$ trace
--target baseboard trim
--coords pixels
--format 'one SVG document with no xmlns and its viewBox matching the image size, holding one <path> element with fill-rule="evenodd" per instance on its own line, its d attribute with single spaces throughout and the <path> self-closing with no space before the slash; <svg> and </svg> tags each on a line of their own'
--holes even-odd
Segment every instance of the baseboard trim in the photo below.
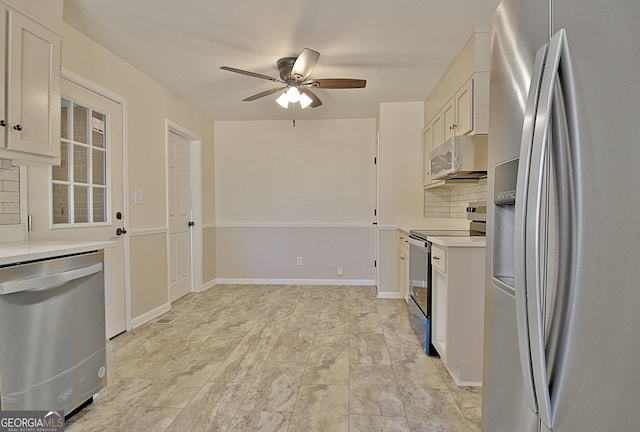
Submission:
<svg viewBox="0 0 640 432">
<path fill-rule="evenodd" d="M 207 290 L 213 287 L 218 284 L 217 278 L 207 282 L 203 284 L 199 291 L 195 291 L 198 292 L 202 292 Z"/>
<path fill-rule="evenodd" d="M 320 285 L 343 286 L 375 286 L 375 281 L 373 280 L 332 279 L 262 279 L 240 278 L 217 278 L 214 284 L 227 285 L 231 284 L 240 285 Z"/>
<path fill-rule="evenodd" d="M 403 297 L 401 293 L 397 292 L 378 292 L 377 297 L 379 299 L 403 299 Z"/>
<path fill-rule="evenodd" d="M 166 303 L 145 313 L 137 317 L 131 319 L 131 324 L 133 329 L 134 329 L 146 323 L 163 314 L 167 312 L 171 309 L 171 303 Z"/>
</svg>

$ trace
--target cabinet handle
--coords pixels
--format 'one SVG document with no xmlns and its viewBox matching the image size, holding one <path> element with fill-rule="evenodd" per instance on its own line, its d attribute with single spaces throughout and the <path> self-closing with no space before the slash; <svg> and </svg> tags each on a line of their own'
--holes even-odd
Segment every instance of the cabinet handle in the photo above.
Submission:
<svg viewBox="0 0 640 432">
<path fill-rule="evenodd" d="M 17 131 L 21 131 L 22 130 L 22 126 L 19 124 L 16 125 L 15 126 L 14 124 L 13 129 Z"/>
<path fill-rule="evenodd" d="M 436 256 L 433 256 L 432 258 L 437 261 L 439 261 L 440 258 Z"/>
<path fill-rule="evenodd" d="M 4 120 L 0 120 L 0 127 L 6 127 L 6 121 Z"/>
</svg>

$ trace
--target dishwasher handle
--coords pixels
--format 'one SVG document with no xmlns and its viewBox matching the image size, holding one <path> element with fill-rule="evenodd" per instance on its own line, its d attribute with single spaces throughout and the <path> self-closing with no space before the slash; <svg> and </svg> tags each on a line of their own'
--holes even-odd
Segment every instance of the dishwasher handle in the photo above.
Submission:
<svg viewBox="0 0 640 432">
<path fill-rule="evenodd" d="M 21 280 L 8 281 L 0 283 L 0 295 L 9 294 L 26 291 L 42 291 L 58 287 L 65 283 L 78 279 L 92 275 L 101 271 L 103 267 L 103 263 L 97 263 L 89 266 L 54 274 L 50 274 Z"/>
</svg>

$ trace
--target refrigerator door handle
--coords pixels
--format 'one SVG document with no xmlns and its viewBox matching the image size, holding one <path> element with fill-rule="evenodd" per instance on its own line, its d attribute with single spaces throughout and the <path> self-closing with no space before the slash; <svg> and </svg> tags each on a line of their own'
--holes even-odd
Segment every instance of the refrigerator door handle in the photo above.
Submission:
<svg viewBox="0 0 640 432">
<path fill-rule="evenodd" d="M 561 29 L 550 40 L 546 64 L 544 70 L 539 104 L 537 110 L 534 133 L 532 156 L 533 160 L 529 188 L 533 206 L 527 208 L 528 217 L 532 217 L 527 225 L 528 237 L 534 240 L 533 248 L 527 248 L 526 268 L 527 280 L 534 281 L 534 290 L 528 292 L 528 311 L 534 383 L 536 392 L 540 418 L 549 430 L 553 430 L 554 416 L 549 383 L 549 365 L 547 361 L 547 352 L 545 326 L 545 295 L 543 288 L 542 260 L 543 255 L 542 236 L 543 188 L 545 184 L 545 160 L 551 150 L 549 136 L 553 128 L 571 128 L 566 119 L 575 117 L 568 110 L 576 109 L 569 93 L 569 104 L 564 106 L 563 95 L 563 88 L 573 89 L 572 76 L 565 30 Z M 555 99 L 563 111 L 561 115 L 554 115 L 553 106 Z M 561 183 L 558 192 L 566 191 L 567 179 L 558 179 Z M 562 144 L 553 142 L 554 146 Z M 550 287 L 551 291 L 557 287 Z M 554 136 L 563 135 L 555 133 Z"/>
<path fill-rule="evenodd" d="M 522 246 L 514 248 L 514 277 L 516 304 L 517 330 L 521 368 L 524 384 L 525 398 L 530 409 L 534 412 L 538 412 L 531 359 L 531 355 L 527 298 L 528 289 L 525 271 L 527 267 L 525 250 L 527 243 L 526 237 L 529 179 L 532 161 L 531 157 L 536 113 L 540 94 L 540 89 L 548 45 L 544 45 L 537 52 L 534 62 L 524 118 L 517 179 L 515 210 L 515 239 Z"/>
</svg>

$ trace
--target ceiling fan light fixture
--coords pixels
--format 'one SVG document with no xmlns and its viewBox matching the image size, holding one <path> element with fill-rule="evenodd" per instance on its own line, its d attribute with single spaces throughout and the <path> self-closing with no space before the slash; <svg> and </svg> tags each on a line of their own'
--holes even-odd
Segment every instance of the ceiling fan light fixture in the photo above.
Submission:
<svg viewBox="0 0 640 432">
<path fill-rule="evenodd" d="M 311 89 L 357 89 L 366 87 L 366 79 L 334 78 L 315 79 L 310 77 L 318 61 L 320 53 L 305 47 L 298 56 L 283 57 L 277 60 L 277 66 L 280 78 L 275 78 L 271 76 L 226 66 L 221 66 L 222 70 L 270 81 L 281 84 L 281 86 L 257 93 L 242 100 L 245 101 L 252 101 L 284 91 L 276 100 L 279 105 L 286 109 L 291 104 L 300 103 L 301 110 L 310 105 L 312 109 L 324 105 L 318 97 Z"/>
<path fill-rule="evenodd" d="M 313 101 L 306 93 L 302 93 L 300 96 L 299 104 L 300 102 L 301 109 L 303 109 L 310 105 Z"/>
<path fill-rule="evenodd" d="M 300 101 L 300 94 L 299 90 L 295 87 L 291 87 L 286 91 L 287 98 L 290 103 L 296 103 Z"/>
<path fill-rule="evenodd" d="M 288 108 L 289 100 L 287 94 L 287 92 L 283 92 L 276 100 L 277 103 L 281 106 L 286 109 Z"/>
</svg>

